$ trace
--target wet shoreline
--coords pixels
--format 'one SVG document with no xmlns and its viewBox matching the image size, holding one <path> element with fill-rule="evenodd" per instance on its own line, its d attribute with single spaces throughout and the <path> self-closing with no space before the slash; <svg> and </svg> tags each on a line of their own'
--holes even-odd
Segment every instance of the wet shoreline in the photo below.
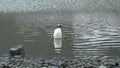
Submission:
<svg viewBox="0 0 120 68">
<path fill-rule="evenodd" d="M 82 57 L 72 58 L 68 57 L 70 58 L 66 57 L 60 57 L 44 58 L 22 58 L 18 56 L 17 56 L 13 58 L 7 57 L 0 57 L 0 67 L 4 67 L 3 68 L 5 67 L 14 68 L 18 67 L 16 68 L 119 68 L 120 66 L 120 57 L 118 56 L 119 57 L 107 56 L 92 56 Z"/>
</svg>

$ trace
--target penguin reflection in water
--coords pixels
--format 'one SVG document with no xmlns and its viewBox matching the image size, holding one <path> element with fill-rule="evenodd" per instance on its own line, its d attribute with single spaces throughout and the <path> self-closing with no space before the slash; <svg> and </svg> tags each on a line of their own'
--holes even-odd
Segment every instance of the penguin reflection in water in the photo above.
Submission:
<svg viewBox="0 0 120 68">
<path fill-rule="evenodd" d="M 61 27 L 63 26 L 60 24 L 58 24 L 56 29 L 54 29 L 53 37 L 54 41 L 53 39 L 55 51 L 57 53 L 61 53 L 62 44 L 62 40 L 65 39 L 65 35 L 63 33 Z"/>
</svg>

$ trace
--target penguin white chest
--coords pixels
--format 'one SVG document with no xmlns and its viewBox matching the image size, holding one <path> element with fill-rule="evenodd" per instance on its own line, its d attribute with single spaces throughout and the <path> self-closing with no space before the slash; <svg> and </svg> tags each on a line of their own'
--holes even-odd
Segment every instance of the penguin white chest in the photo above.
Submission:
<svg viewBox="0 0 120 68">
<path fill-rule="evenodd" d="M 62 32 L 61 28 L 57 28 L 54 30 L 54 34 L 53 37 L 56 38 L 62 38 Z"/>
</svg>

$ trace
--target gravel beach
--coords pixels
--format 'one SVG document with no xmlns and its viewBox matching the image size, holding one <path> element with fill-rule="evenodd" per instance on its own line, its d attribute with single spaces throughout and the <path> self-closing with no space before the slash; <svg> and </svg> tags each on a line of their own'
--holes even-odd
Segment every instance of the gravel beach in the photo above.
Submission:
<svg viewBox="0 0 120 68">
<path fill-rule="evenodd" d="M 75 58 L 61 57 L 45 58 L 22 58 L 18 56 L 14 57 L 15 58 L 11 57 L 13 58 L 7 57 L 0 57 L 0 68 L 120 68 L 120 57 L 103 56 L 97 56 L 81 57 Z"/>
</svg>

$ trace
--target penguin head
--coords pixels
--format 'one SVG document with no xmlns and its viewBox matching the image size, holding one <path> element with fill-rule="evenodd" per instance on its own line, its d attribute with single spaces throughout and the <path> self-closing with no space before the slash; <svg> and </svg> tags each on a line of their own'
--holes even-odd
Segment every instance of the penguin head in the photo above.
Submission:
<svg viewBox="0 0 120 68">
<path fill-rule="evenodd" d="M 60 24 L 58 24 L 57 27 L 60 28 L 63 26 Z"/>
</svg>

